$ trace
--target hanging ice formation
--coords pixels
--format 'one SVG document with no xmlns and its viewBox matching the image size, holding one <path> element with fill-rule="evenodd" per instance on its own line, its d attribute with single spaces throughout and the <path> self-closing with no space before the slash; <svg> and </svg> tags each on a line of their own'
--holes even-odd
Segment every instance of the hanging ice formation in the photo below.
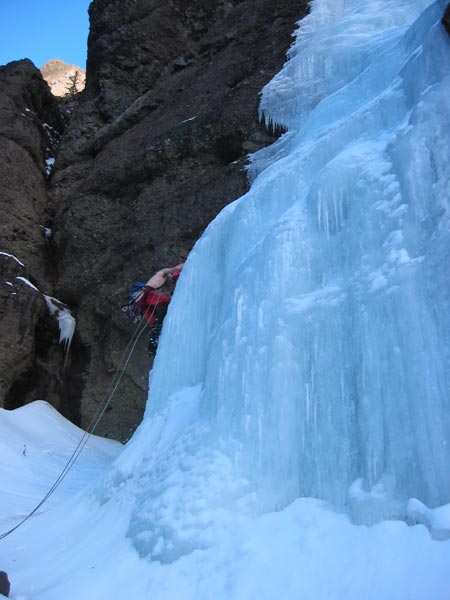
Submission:
<svg viewBox="0 0 450 600">
<path fill-rule="evenodd" d="M 76 321 L 71 312 L 62 302 L 48 295 L 44 295 L 45 300 L 50 314 L 55 315 L 58 321 L 60 336 L 59 342 L 64 344 L 66 355 L 65 362 L 67 359 L 70 348 L 76 325 Z"/>
<path fill-rule="evenodd" d="M 59 343 L 64 343 L 65 355 L 64 365 L 66 365 L 76 325 L 76 320 L 72 315 L 71 311 L 60 301 L 50 296 L 44 294 L 44 296 L 49 312 L 57 318 L 60 334 Z"/>
<path fill-rule="evenodd" d="M 198 395 L 194 429 L 203 428 L 198 440 L 193 433 L 183 450 L 192 460 L 212 448 L 226 455 L 225 467 L 239 473 L 242 490 L 233 475 L 233 493 L 225 476 L 219 496 L 231 504 L 246 491 L 252 494 L 251 511 L 282 508 L 298 497 L 310 496 L 327 500 L 339 509 L 348 510 L 356 522 L 371 523 L 387 517 L 405 518 L 407 500 L 414 496 L 432 508 L 450 502 L 450 235 L 449 223 L 450 155 L 450 40 L 440 22 L 446 4 L 424 0 L 360 1 L 315 0 L 310 15 L 302 23 L 285 69 L 264 89 L 261 110 L 290 130 L 278 143 L 254 156 L 252 169 L 255 179 L 250 192 L 228 208 L 213 222 L 192 253 L 168 318 L 152 378 L 147 418 L 137 439 L 149 446 L 155 419 L 192 394 Z M 158 525 L 137 516 L 131 534 Z M 156 463 L 141 463 L 150 480 Z"/>
</svg>

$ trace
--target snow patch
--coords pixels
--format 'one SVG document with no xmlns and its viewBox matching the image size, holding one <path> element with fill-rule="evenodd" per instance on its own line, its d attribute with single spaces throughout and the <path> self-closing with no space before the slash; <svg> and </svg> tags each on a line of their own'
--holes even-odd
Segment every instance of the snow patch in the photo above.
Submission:
<svg viewBox="0 0 450 600">
<path fill-rule="evenodd" d="M 18 258 L 11 254 L 4 252 L 0 252 L 0 253 L 1 256 L 5 256 L 9 258 L 11 258 L 17 262 L 20 266 L 25 267 L 25 266 Z"/>
<path fill-rule="evenodd" d="M 443 505 L 433 509 L 428 508 L 425 504 L 415 498 L 409 500 L 407 507 L 407 516 L 415 523 L 419 523 L 424 525 L 429 529 L 433 539 L 442 541 L 450 539 L 450 504 Z"/>
<path fill-rule="evenodd" d="M 2 457 L 1 476 L 4 483 L 0 497 L 0 533 L 19 520 L 34 507 L 34 504 L 42 498 L 65 466 L 84 434 L 82 430 L 65 418 L 47 402 L 38 400 L 11 411 L 0 408 L 0 452 Z M 44 507 L 44 512 L 62 500 L 71 496 L 82 488 L 121 452 L 122 446 L 119 442 L 104 439 L 91 434 L 82 452 L 62 484 Z"/>
<path fill-rule="evenodd" d="M 27 286 L 40 293 L 40 290 L 26 278 L 21 276 L 19 276 L 15 278 L 26 284 Z"/>
<path fill-rule="evenodd" d="M 46 159 L 46 173 L 48 176 L 51 172 L 55 162 L 55 158 L 51 157 L 50 157 Z"/>
</svg>

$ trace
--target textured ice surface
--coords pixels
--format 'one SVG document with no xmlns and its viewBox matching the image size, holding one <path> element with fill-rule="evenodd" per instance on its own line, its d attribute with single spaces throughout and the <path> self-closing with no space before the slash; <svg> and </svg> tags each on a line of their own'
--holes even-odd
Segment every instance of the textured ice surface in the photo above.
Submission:
<svg viewBox="0 0 450 600">
<path fill-rule="evenodd" d="M 248 194 L 222 212 L 195 248 L 179 286 L 157 357 L 147 416 L 158 414 L 178 389 L 195 385 L 203 387 L 197 418 L 205 420 L 212 440 L 219 439 L 234 467 L 256 492 L 254 510 L 283 507 L 299 496 L 319 497 L 350 513 L 355 503 L 347 491 L 356 479 L 367 494 L 377 485 L 383 485 L 386 511 L 380 501 L 374 514 L 373 503 L 358 499 L 357 521 L 371 523 L 385 517 L 404 517 L 408 498 L 414 496 L 432 507 L 450 502 L 450 416 L 449 403 L 450 249 L 448 192 L 450 185 L 449 39 L 440 23 L 444 3 L 394 1 L 382 2 L 326 2 L 315 2 L 311 15 L 303 21 L 289 63 L 264 91 L 262 106 L 275 120 L 287 123 L 290 132 L 275 145 L 254 156 L 253 170 L 260 173 Z"/>
</svg>

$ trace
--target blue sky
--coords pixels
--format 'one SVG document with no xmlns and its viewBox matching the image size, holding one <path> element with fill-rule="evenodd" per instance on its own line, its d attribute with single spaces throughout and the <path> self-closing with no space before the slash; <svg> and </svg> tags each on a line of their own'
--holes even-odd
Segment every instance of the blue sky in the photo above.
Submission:
<svg viewBox="0 0 450 600">
<path fill-rule="evenodd" d="M 67 63 L 77 65 L 85 69 L 89 23 L 87 11 L 91 0 L 0 0 L 0 66 L 17 59 L 30 58 L 38 68 L 51 59 L 56 58 L 60 59 Z"/>
</svg>

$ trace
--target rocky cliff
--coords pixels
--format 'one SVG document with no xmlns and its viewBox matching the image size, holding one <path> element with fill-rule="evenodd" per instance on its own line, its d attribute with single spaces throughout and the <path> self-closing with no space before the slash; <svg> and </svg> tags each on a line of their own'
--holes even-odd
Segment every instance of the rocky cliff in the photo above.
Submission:
<svg viewBox="0 0 450 600">
<path fill-rule="evenodd" d="M 164 3 L 154 0 L 96 0 L 91 4 L 86 87 L 65 131 L 54 167 L 46 184 L 41 170 L 40 185 L 49 198 L 44 217 L 35 217 L 52 232 L 51 239 L 40 238 L 36 256 L 44 256 L 44 266 L 35 269 L 45 275 L 49 291 L 70 306 L 77 318 L 77 328 L 64 377 L 54 374 L 64 389 L 60 394 L 70 400 L 74 417 L 85 427 L 103 397 L 133 328 L 120 311 L 133 280 L 145 280 L 151 273 L 184 257 L 218 211 L 248 189 L 245 167 L 248 153 L 271 143 L 275 136 L 258 121 L 258 102 L 260 90 L 282 66 L 297 21 L 306 13 L 306 2 L 295 0 L 169 0 Z M 135 354 L 120 389 L 98 432 L 125 440 L 141 418 L 146 397 L 149 363 L 143 342 Z M 25 402 L 37 396 L 39 385 L 29 384 Z M 35 324 L 25 327 L 32 347 Z M 10 391 L 20 377 L 17 373 L 10 380 Z M 15 403 L 20 403 L 20 394 L 15 393 Z"/>
<path fill-rule="evenodd" d="M 448 4 L 445 11 L 442 21 L 443 24 L 448 34 L 450 35 L 450 4 Z"/>
<path fill-rule="evenodd" d="M 30 61 L 24 60 L 0 68 L 0 178 L 2 183 L 0 194 L 1 226 L 0 265 L 0 330 L 2 343 L 0 347 L 0 397 L 2 405 L 8 408 L 15 408 L 36 398 L 45 398 L 67 416 L 75 420 L 80 418 L 77 407 L 68 396 L 69 390 L 63 366 L 64 354 L 58 343 L 58 328 L 55 320 L 51 318 L 44 295 L 52 291 L 56 276 L 49 237 L 49 200 L 47 190 L 47 175 L 65 125 L 57 103 L 40 73 Z"/>
<path fill-rule="evenodd" d="M 43 65 L 40 69 L 42 75 L 48 84 L 53 95 L 59 97 L 70 97 L 84 90 L 85 84 L 86 74 L 83 69 L 75 65 L 68 64 L 58 59 L 52 59 Z"/>
</svg>

